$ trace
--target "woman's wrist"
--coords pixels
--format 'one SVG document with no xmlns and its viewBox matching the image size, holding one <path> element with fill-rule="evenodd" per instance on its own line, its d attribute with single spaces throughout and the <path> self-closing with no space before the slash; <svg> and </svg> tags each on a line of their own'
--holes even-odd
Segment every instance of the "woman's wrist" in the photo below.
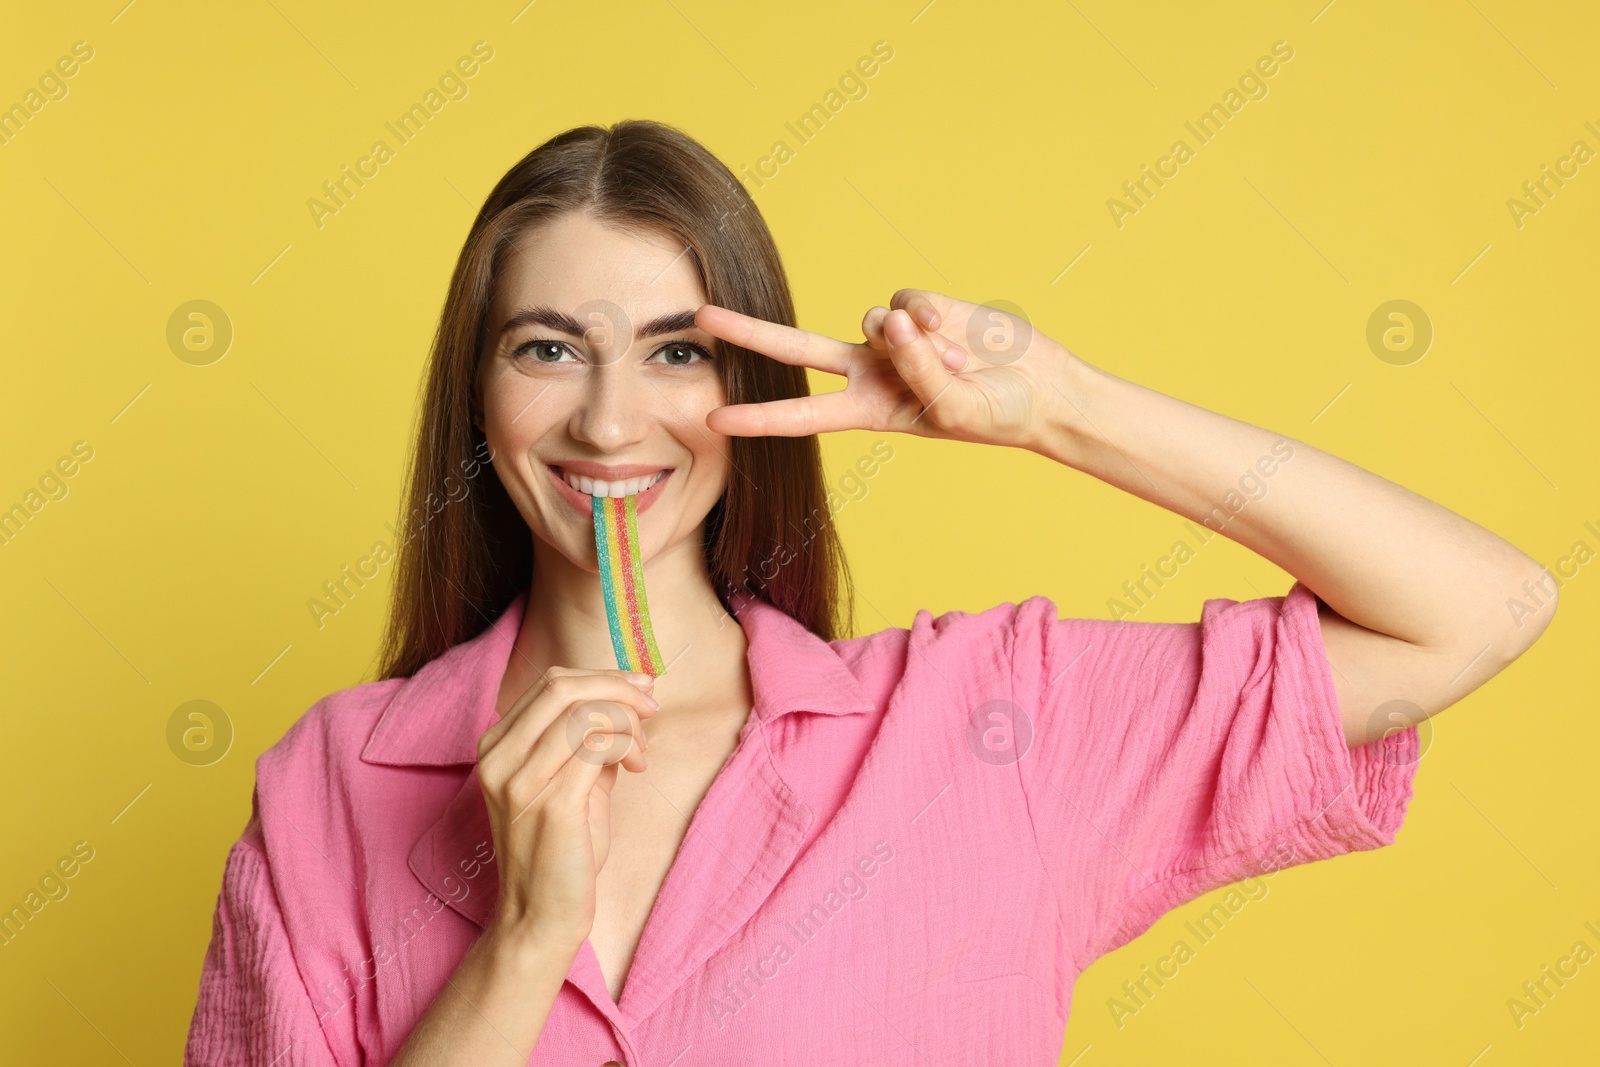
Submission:
<svg viewBox="0 0 1600 1067">
<path fill-rule="evenodd" d="M 1096 404 L 1096 397 L 1114 378 L 1063 349 L 1059 368 L 1041 398 L 1041 424 L 1035 440 L 1028 445 L 1029 450 L 1077 469 L 1083 469 L 1093 451 L 1105 445 L 1095 427 L 1091 413 Z"/>
<path fill-rule="evenodd" d="M 524 922 L 515 923 L 505 922 L 497 917 L 486 928 L 481 939 L 488 957 L 497 970 L 520 972 L 546 968 L 553 962 L 563 962 L 569 970 L 588 934 L 575 931 L 559 931 Z"/>
<path fill-rule="evenodd" d="M 536 1045 L 582 943 L 524 924 L 505 923 L 497 917 L 486 927 L 391 1062 L 395 1067 L 431 1064 L 509 1065 L 525 1063 Z"/>
</svg>

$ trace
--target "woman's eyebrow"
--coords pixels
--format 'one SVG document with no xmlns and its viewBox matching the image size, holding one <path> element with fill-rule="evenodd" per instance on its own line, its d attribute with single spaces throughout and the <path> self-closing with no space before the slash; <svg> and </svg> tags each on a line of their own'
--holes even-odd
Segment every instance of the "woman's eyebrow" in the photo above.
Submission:
<svg viewBox="0 0 1600 1067">
<path fill-rule="evenodd" d="M 542 325 L 558 331 L 581 337 L 584 333 L 584 327 L 570 315 L 545 306 L 520 307 L 503 325 L 502 332 L 509 332 L 525 325 Z"/>
<path fill-rule="evenodd" d="M 638 331 L 638 336 L 647 338 L 669 333 L 678 333 L 697 328 L 695 321 L 695 309 L 661 315 L 643 324 Z"/>
<path fill-rule="evenodd" d="M 509 332 L 525 325 L 541 325 L 577 337 L 585 335 L 586 327 L 570 314 L 545 306 L 522 307 L 502 326 L 502 332 Z M 665 314 L 642 324 L 636 332 L 636 336 L 645 338 L 695 329 L 695 309 Z M 587 328 L 601 324 L 592 321 Z"/>
</svg>

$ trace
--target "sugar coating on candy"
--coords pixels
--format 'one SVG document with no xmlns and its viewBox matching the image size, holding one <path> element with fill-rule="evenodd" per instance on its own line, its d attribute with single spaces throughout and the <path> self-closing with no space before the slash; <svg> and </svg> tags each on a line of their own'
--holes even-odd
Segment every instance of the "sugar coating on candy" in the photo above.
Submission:
<svg viewBox="0 0 1600 1067">
<path fill-rule="evenodd" d="M 636 497 L 592 497 L 596 552 L 611 640 L 619 668 L 659 676 L 665 667 L 654 637 L 647 601 L 639 545 Z"/>
</svg>

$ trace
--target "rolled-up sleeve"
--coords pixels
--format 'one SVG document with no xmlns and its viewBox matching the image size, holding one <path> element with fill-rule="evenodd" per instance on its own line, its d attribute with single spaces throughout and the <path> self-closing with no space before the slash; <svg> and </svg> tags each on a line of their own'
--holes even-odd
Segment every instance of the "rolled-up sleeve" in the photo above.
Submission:
<svg viewBox="0 0 1600 1067">
<path fill-rule="evenodd" d="M 212 934 L 203 965 L 197 1003 L 190 1025 L 183 1063 L 189 1067 L 348 1067 L 333 1053 L 290 945 L 268 863 L 253 825 L 230 850 L 214 916 Z"/>
<path fill-rule="evenodd" d="M 1215 888 L 1287 867 L 1392 843 L 1410 800 L 1420 746 L 1415 726 L 1355 749 L 1347 748 L 1313 592 L 1297 581 L 1286 596 L 1243 601 L 1208 599 L 1196 624 L 1056 618 L 1053 602 L 1038 596 L 1018 607 L 1012 624 L 1012 683 L 1016 702 L 1031 719 L 1031 749 L 1018 764 L 1034 837 L 1061 911 L 1067 946 L 1081 967 L 1138 936 L 1164 913 Z"/>
</svg>

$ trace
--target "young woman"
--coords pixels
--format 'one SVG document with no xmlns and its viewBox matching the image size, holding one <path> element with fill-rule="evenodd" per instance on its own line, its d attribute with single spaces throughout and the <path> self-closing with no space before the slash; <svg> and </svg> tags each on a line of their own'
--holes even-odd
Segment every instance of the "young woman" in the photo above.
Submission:
<svg viewBox="0 0 1600 1067">
<path fill-rule="evenodd" d="M 1421 720 L 1462 699 L 1525 651 L 1551 620 L 1553 587 L 1534 618 L 1511 619 L 1502 605 L 1547 578 L 1528 555 L 1451 511 L 1299 441 L 1204 410 L 1098 370 L 1014 316 L 913 289 L 866 313 L 856 345 L 797 330 L 784 270 L 759 212 L 724 165 L 682 132 L 647 121 L 563 132 L 511 168 L 478 213 L 456 267 L 435 343 L 411 473 L 410 515 L 380 679 L 324 697 L 259 759 L 252 817 L 229 854 L 187 1047 L 187 1064 L 890 1064 L 1055 1063 L 1076 975 L 1173 908 L 1219 885 L 1393 841 L 1411 795 Z M 853 428 L 1030 449 L 1222 532 L 1296 576 L 1286 596 L 1210 601 L 1192 624 L 1060 618 L 1044 596 L 847 638 L 848 588 L 815 434 Z M 656 678 L 616 670 L 596 564 L 593 496 L 634 495 L 654 629 L 669 667 Z M 805 367 L 847 377 L 843 391 L 810 397 Z"/>
</svg>

